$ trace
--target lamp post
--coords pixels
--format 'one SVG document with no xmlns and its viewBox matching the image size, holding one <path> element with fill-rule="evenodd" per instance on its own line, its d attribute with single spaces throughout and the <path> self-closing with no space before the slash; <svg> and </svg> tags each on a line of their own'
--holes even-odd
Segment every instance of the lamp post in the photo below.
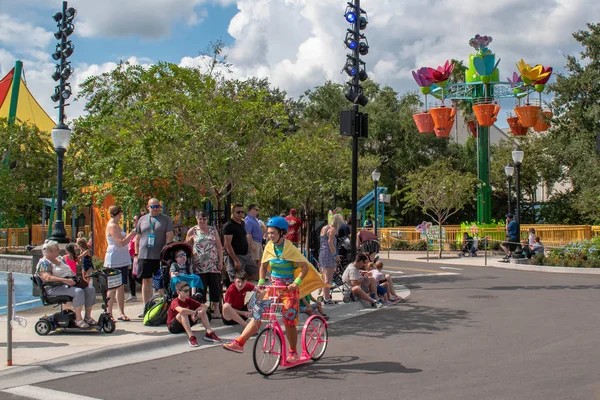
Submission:
<svg viewBox="0 0 600 400">
<path fill-rule="evenodd" d="M 375 211 L 374 232 L 376 236 L 377 234 L 378 222 L 378 196 L 377 192 L 378 188 L 378 182 L 381 176 L 381 174 L 376 168 L 372 173 L 372 179 L 374 183 L 374 196 Z"/>
<path fill-rule="evenodd" d="M 520 239 L 520 219 L 521 215 L 520 204 L 521 200 L 520 185 L 520 172 L 521 164 L 523 160 L 524 156 L 524 152 L 518 148 L 512 152 L 512 157 L 515 167 L 515 179 L 516 201 L 516 205 L 515 220 L 517 224 L 517 232 Z"/>
<path fill-rule="evenodd" d="M 73 54 L 74 48 L 73 43 L 67 38 L 72 34 L 74 30 L 73 20 L 76 15 L 76 11 L 73 7 L 68 8 L 67 2 L 63 0 L 62 7 L 62 11 L 57 13 L 52 17 L 57 24 L 58 30 L 54 35 L 57 40 L 59 40 L 52 58 L 58 62 L 55 72 L 52 75 L 53 80 L 58 82 L 53 95 L 50 97 L 53 101 L 58 103 L 58 122 L 51 132 L 51 136 L 57 157 L 57 215 L 52 233 L 48 239 L 67 244 L 69 240 L 66 236 L 66 232 L 62 218 L 63 194 L 62 183 L 64 155 L 71 139 L 71 131 L 68 126 L 64 123 L 65 119 L 64 109 L 69 104 L 65 104 L 71 95 L 71 88 L 67 80 L 74 72 L 70 62 L 66 60 Z"/>
<path fill-rule="evenodd" d="M 69 240 L 66 236 L 66 232 L 62 218 L 62 204 L 63 200 L 62 191 L 63 163 L 64 155 L 69 144 L 71 136 L 71 130 L 64 124 L 59 122 L 51 131 L 51 135 L 57 158 L 57 215 L 52 233 L 49 239 L 62 243 L 69 243 Z"/>
<path fill-rule="evenodd" d="M 514 173 L 514 168 L 511 164 L 507 164 L 504 169 L 505 173 L 507 177 L 508 189 L 508 209 L 507 213 L 511 213 L 511 189 L 512 177 Z"/>
</svg>

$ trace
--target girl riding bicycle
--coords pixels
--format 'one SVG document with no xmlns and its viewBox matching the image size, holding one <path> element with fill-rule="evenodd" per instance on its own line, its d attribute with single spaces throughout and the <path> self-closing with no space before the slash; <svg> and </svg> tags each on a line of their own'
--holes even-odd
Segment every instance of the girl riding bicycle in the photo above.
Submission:
<svg viewBox="0 0 600 400">
<path fill-rule="evenodd" d="M 284 217 L 271 217 L 266 224 L 268 237 L 270 241 L 265 248 L 263 255 L 259 276 L 258 289 L 263 292 L 267 270 L 271 269 L 271 279 L 274 286 L 287 286 L 287 288 L 280 291 L 279 295 L 283 305 L 282 316 L 286 331 L 286 337 L 290 347 L 288 362 L 293 362 L 298 359 L 297 349 L 297 330 L 296 326 L 298 319 L 300 298 L 323 286 L 323 284 L 316 271 L 297 248 L 284 238 L 288 228 L 288 224 Z M 260 327 L 260 318 L 253 318 L 248 324 L 240 336 L 232 342 L 222 345 L 225 349 L 243 354 L 243 347 L 246 342 Z"/>
</svg>

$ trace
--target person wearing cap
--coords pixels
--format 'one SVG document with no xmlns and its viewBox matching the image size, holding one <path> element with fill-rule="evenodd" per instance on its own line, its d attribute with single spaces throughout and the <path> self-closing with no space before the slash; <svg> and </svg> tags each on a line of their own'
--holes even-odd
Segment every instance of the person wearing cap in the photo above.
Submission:
<svg viewBox="0 0 600 400">
<path fill-rule="evenodd" d="M 502 260 L 507 263 L 511 255 L 519 241 L 518 225 L 514 218 L 513 213 L 506 214 L 506 227 L 507 235 L 505 241 L 501 243 L 501 248 L 505 251 L 506 255 Z"/>
<path fill-rule="evenodd" d="M 297 247 L 298 247 L 300 240 L 300 234 L 301 220 L 296 216 L 297 212 L 295 208 L 291 208 L 289 215 L 284 218 L 288 223 L 289 227 L 288 232 L 285 237 L 288 240 Z"/>
</svg>

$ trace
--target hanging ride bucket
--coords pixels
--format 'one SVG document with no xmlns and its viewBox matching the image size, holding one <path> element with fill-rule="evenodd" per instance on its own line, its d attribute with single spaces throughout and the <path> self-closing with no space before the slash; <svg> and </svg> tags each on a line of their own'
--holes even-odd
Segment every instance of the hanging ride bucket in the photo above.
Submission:
<svg viewBox="0 0 600 400">
<path fill-rule="evenodd" d="M 540 115 L 538 119 L 538 120 L 534 126 L 534 130 L 537 132 L 542 132 L 548 130 L 551 125 L 549 122 L 553 115 L 554 114 L 550 111 L 543 111 Z"/>
<path fill-rule="evenodd" d="M 527 134 L 528 128 L 522 126 L 520 122 L 518 117 L 509 117 L 508 119 L 507 117 L 507 122 L 514 136 L 524 136 Z"/>
<path fill-rule="evenodd" d="M 432 133 L 434 130 L 434 123 L 430 113 L 426 112 L 426 113 L 413 114 L 413 119 L 420 133 Z"/>
<path fill-rule="evenodd" d="M 479 104 L 472 107 L 474 113 L 477 119 L 477 121 L 480 126 L 489 127 L 493 125 L 496 120 L 497 110 L 496 112 L 496 107 L 500 107 L 493 104 Z"/>
<path fill-rule="evenodd" d="M 514 110 L 522 126 L 528 128 L 535 126 L 536 123 L 539 118 L 540 114 L 541 106 L 536 106 L 526 105 L 524 106 L 515 107 Z"/>
<path fill-rule="evenodd" d="M 457 113 L 455 109 L 450 107 L 441 107 L 437 108 L 433 108 L 429 111 L 433 119 L 435 128 L 441 129 L 442 128 L 446 128 L 449 121 L 452 117 L 453 113 Z"/>
</svg>

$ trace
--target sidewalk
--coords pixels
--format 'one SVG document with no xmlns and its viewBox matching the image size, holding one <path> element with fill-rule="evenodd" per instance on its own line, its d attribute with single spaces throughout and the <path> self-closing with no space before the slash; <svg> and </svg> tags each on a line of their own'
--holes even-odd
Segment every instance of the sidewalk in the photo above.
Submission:
<svg viewBox="0 0 600 400">
<path fill-rule="evenodd" d="M 186 334 L 175 335 L 170 334 L 165 326 L 152 327 L 144 326 L 138 316 L 143 310 L 142 302 L 126 303 L 125 313 L 131 318 L 131 322 L 116 321 L 117 325 L 115 332 L 111 334 L 100 332 L 79 332 L 73 333 L 53 332 L 45 336 L 40 336 L 35 333 L 34 326 L 41 315 L 55 313 L 59 309 L 50 306 L 17 313 L 17 316 L 26 318 L 27 327 L 20 327 L 17 323 L 13 323 L 13 367 L 6 367 L 6 351 L 0 352 L 3 358 L 0 367 L 0 383 L 0 389 L 15 386 L 14 380 L 21 376 L 26 380 L 31 377 L 28 372 L 51 369 L 63 371 L 91 371 L 108 368 L 113 364 L 121 365 L 169 356 L 175 354 L 196 350 L 188 345 Z M 331 297 L 340 304 L 323 307 L 330 318 L 329 324 L 353 317 L 360 313 L 374 311 L 378 309 L 365 309 L 361 302 L 342 303 L 342 294 L 336 291 Z M 242 331 L 240 326 L 224 326 L 220 319 L 211 320 L 211 326 L 222 339 L 233 340 Z M 204 328 L 199 324 L 194 327 L 201 349 L 221 344 L 215 344 L 204 341 Z M 6 349 L 7 329 L 3 321 L 0 333 L 0 347 Z M 404 299 L 410 295 L 411 291 L 397 284 L 397 294 Z M 93 316 L 97 317 L 101 309 L 97 302 Z M 302 314 L 299 322 L 303 323 L 308 316 Z M 4 379 L 11 376 L 10 384 Z M 116 316 L 119 309 L 115 308 Z"/>
<path fill-rule="evenodd" d="M 385 251 L 380 253 L 381 258 L 401 261 L 446 264 L 458 266 L 468 266 L 491 267 L 536 272 L 600 275 L 600 268 L 595 269 L 589 268 L 557 267 L 541 266 L 525 264 L 508 263 L 500 262 L 504 256 L 488 253 L 487 259 L 482 251 L 478 252 L 478 256 L 474 257 L 458 257 L 456 251 L 444 251 L 441 259 L 437 258 L 437 253 L 430 252 L 428 261 L 426 252 L 413 252 L 391 251 L 388 259 L 388 253 Z"/>
</svg>

